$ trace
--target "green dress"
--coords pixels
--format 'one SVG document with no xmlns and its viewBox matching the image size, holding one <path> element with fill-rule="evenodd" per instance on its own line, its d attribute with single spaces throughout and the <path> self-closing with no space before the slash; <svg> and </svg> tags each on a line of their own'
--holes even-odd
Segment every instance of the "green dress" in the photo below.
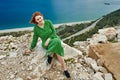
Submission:
<svg viewBox="0 0 120 80">
<path fill-rule="evenodd" d="M 32 49 L 36 46 L 39 36 L 41 38 L 42 42 L 42 47 L 46 49 L 47 50 L 46 55 L 50 55 L 52 53 L 59 54 L 57 55 L 64 56 L 64 50 L 61 44 L 61 40 L 60 39 L 57 35 L 52 23 L 50 20 L 45 20 L 44 24 L 44 28 L 41 28 L 36 25 L 34 27 L 34 32 L 32 41 L 30 49 Z M 50 41 L 47 47 L 46 48 L 45 43 L 48 38 L 50 38 Z"/>
</svg>

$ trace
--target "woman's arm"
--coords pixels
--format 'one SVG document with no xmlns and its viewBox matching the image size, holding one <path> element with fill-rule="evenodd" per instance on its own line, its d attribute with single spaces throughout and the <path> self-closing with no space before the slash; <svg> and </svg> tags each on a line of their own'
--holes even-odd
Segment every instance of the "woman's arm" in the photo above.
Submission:
<svg viewBox="0 0 120 80">
<path fill-rule="evenodd" d="M 30 51 L 31 50 L 36 46 L 38 39 L 37 31 L 35 27 L 34 28 L 34 32 L 31 45 L 30 47 Z"/>
<path fill-rule="evenodd" d="M 50 37 L 51 39 L 57 37 L 57 34 L 55 29 L 51 21 L 49 20 L 50 27 L 52 31 L 52 33 Z"/>
<path fill-rule="evenodd" d="M 45 46 L 49 46 L 48 45 L 51 39 L 49 38 L 48 38 L 45 43 Z"/>
<path fill-rule="evenodd" d="M 52 31 L 52 33 L 48 39 L 46 40 L 45 45 L 45 46 L 49 46 L 48 45 L 50 41 L 56 34 L 55 28 L 54 28 L 52 23 L 49 19 L 48 21 L 49 25 Z"/>
<path fill-rule="evenodd" d="M 37 33 L 36 32 L 34 27 L 34 32 L 32 42 L 30 48 L 27 50 L 25 50 L 25 54 L 30 54 L 33 48 L 36 46 L 38 39 Z"/>
</svg>

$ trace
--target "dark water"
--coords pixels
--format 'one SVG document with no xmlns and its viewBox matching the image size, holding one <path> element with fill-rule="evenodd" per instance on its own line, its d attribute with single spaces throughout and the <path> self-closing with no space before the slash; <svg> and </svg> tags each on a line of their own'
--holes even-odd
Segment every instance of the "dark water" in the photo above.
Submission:
<svg viewBox="0 0 120 80">
<path fill-rule="evenodd" d="M 36 11 L 39 11 L 44 15 L 45 19 L 49 19 L 53 21 L 54 24 L 70 22 L 74 22 L 90 20 L 96 19 L 111 12 L 120 8 L 120 1 L 116 0 L 0 0 L 0 30 L 7 29 L 20 28 L 34 26 L 28 22 L 31 18 L 32 13 Z M 106 5 L 103 3 L 110 3 L 110 5 Z"/>
</svg>

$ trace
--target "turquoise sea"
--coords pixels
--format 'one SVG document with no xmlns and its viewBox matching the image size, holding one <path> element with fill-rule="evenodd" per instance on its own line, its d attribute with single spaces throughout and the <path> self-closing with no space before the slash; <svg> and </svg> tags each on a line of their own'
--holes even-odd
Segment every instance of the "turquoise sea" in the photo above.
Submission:
<svg viewBox="0 0 120 80">
<path fill-rule="evenodd" d="M 45 19 L 48 19 L 52 20 L 53 23 L 56 24 L 64 23 L 73 22 L 83 21 L 94 20 L 101 17 L 102 16 L 107 14 L 118 9 L 120 9 L 120 0 L 0 0 L 0 30 L 9 29 L 17 28 L 21 28 L 33 26 L 33 24 L 30 24 L 29 21 L 30 20 L 33 13 L 33 12 L 38 11 L 39 11 L 44 15 Z M 105 3 L 110 3 L 106 5 Z"/>
</svg>

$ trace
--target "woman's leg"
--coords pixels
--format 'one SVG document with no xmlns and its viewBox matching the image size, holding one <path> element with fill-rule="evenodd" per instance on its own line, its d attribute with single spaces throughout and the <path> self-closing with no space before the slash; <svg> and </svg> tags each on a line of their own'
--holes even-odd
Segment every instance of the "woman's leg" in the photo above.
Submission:
<svg viewBox="0 0 120 80">
<path fill-rule="evenodd" d="M 56 54 L 57 58 L 61 64 L 64 70 L 64 73 L 67 78 L 70 78 L 70 75 L 68 71 L 64 60 L 63 57 L 59 56 L 61 55 Z"/>
<path fill-rule="evenodd" d="M 67 68 L 64 60 L 60 55 L 56 54 L 57 58 L 64 70 L 67 70 Z"/>
</svg>

